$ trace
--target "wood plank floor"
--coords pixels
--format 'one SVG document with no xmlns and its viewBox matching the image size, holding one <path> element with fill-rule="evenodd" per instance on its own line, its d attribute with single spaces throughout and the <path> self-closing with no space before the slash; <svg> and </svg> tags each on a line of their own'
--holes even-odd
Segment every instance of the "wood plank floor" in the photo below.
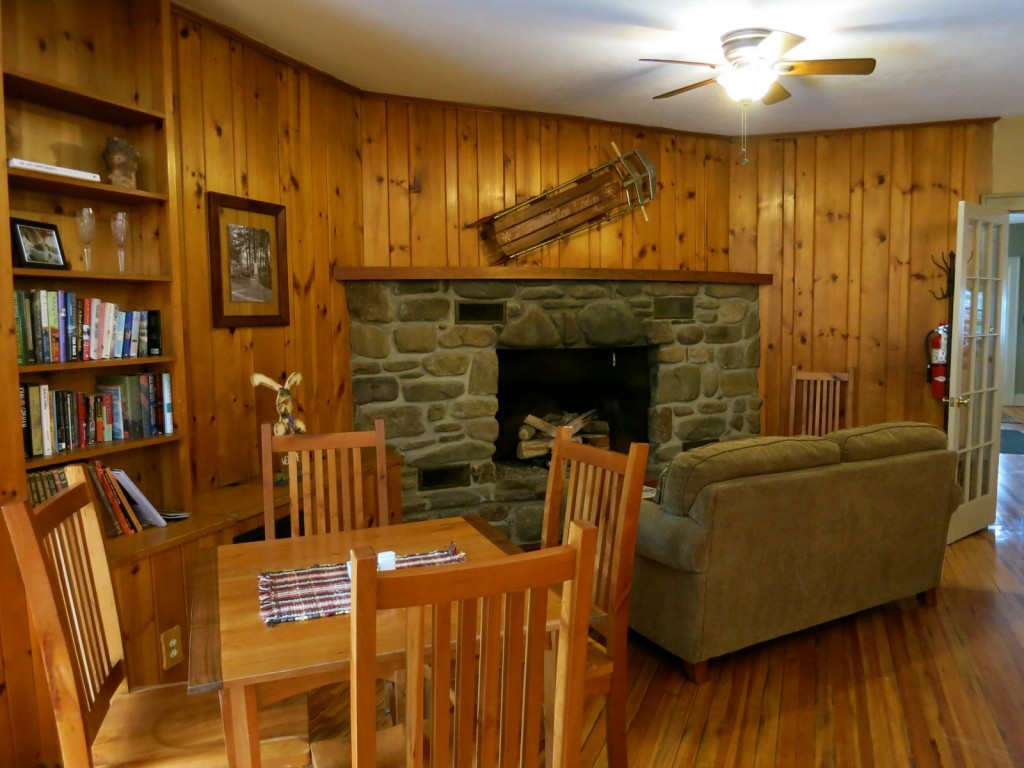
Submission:
<svg viewBox="0 0 1024 768">
<path fill-rule="evenodd" d="M 921 766 L 1024 767 L 1024 455 L 1001 455 L 997 525 L 949 546 L 937 607 L 927 608 L 910 598 L 711 661 L 711 682 L 699 687 L 685 680 L 679 660 L 638 636 L 631 636 L 629 716 L 629 763 L 636 768 L 687 768 L 691 766 L 836 766 Z M 582 764 L 584 768 L 607 766 L 601 701 L 588 702 Z M 1024 409 L 1009 409 L 1021 423 L 1003 426 L 1024 430 Z"/>
<path fill-rule="evenodd" d="M 746 767 L 754 768 L 823 766 L 832 768 L 919 767 L 1024 768 L 1024 455 L 1001 455 L 996 525 L 949 546 L 937 606 L 928 608 L 909 598 L 711 661 L 711 681 L 699 687 L 685 680 L 679 660 L 636 634 L 630 637 L 629 763 L 633 768 Z M 581 768 L 606 768 L 603 700 L 594 697 L 587 702 Z M 329 735 L 345 719 L 346 697 L 328 689 L 320 701 L 324 721 L 311 723 L 311 734 Z M 1024 408 L 1005 409 L 1017 422 L 1003 427 L 1024 430 Z"/>
</svg>

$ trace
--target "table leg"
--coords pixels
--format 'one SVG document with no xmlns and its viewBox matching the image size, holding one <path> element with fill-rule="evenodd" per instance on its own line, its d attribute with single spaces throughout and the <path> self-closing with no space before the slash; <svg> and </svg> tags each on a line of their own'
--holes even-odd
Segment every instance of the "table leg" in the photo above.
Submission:
<svg viewBox="0 0 1024 768">
<path fill-rule="evenodd" d="M 226 686 L 220 692 L 221 713 L 224 729 L 229 768 L 260 768 L 261 762 L 257 699 L 254 686 Z"/>
</svg>

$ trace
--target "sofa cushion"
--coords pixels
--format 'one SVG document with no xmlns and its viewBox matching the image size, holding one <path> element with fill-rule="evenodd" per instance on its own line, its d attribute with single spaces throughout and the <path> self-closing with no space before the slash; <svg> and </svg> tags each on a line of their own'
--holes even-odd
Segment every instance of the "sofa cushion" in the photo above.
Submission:
<svg viewBox="0 0 1024 768">
<path fill-rule="evenodd" d="M 839 463 L 839 449 L 835 441 L 813 436 L 763 437 L 722 442 L 706 445 L 688 452 L 678 454 L 670 463 L 661 502 L 661 510 L 667 514 L 686 515 L 695 498 L 708 485 L 730 479 L 785 472 Z"/>
<path fill-rule="evenodd" d="M 915 422 L 896 422 L 839 430 L 828 434 L 826 438 L 835 442 L 840 447 L 840 461 L 850 462 L 884 458 L 929 450 L 945 449 L 947 445 L 947 434 L 940 429 L 930 424 Z"/>
</svg>

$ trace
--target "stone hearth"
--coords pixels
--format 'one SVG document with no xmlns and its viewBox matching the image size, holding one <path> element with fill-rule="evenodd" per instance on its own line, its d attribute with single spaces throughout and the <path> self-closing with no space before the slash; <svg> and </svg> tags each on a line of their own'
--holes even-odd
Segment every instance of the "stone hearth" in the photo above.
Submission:
<svg viewBox="0 0 1024 768">
<path fill-rule="evenodd" d="M 513 541 L 524 545 L 538 541 L 547 470 L 527 464 L 507 465 L 493 461 L 498 430 L 498 348 L 527 349 L 646 347 L 651 388 L 648 410 L 649 474 L 654 475 L 679 451 L 710 441 L 755 435 L 760 432 L 758 286 L 744 284 L 594 280 L 505 280 L 375 280 L 346 282 L 349 313 L 356 429 L 367 429 L 377 417 L 385 419 L 388 444 L 404 456 L 403 505 L 406 520 L 476 513 L 507 530 Z"/>
</svg>

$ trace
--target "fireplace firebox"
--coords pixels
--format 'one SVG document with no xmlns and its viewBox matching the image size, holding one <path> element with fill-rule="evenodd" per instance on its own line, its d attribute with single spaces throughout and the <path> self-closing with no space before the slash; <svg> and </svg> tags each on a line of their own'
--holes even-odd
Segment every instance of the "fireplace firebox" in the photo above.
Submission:
<svg viewBox="0 0 1024 768">
<path fill-rule="evenodd" d="M 626 452 L 631 442 L 646 442 L 650 403 L 651 347 L 621 347 L 615 348 L 531 349 L 498 349 L 498 409 L 499 435 L 495 442 L 495 461 L 515 460 L 519 429 L 527 415 L 542 418 L 549 414 L 596 412 L 595 418 L 608 423 L 611 449 Z"/>
</svg>

